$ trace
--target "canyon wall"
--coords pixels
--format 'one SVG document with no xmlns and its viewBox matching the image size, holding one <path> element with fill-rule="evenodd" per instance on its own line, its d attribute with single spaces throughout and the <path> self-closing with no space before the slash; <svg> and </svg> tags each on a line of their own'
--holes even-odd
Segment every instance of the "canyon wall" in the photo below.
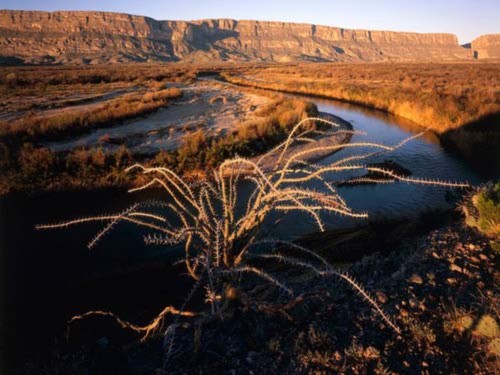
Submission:
<svg viewBox="0 0 500 375">
<path fill-rule="evenodd" d="M 15 61 L 30 63 L 92 63 L 144 61 L 212 61 L 222 60 L 245 61 L 332 61 L 347 62 L 370 61 L 438 61 L 472 59 L 474 51 L 460 46 L 454 34 L 424 34 L 404 32 L 356 30 L 314 25 L 278 22 L 240 21 L 225 19 L 216 19 L 192 21 L 159 21 L 146 17 L 104 12 L 58 12 L 14 11 L 2 10 L 0 14 L 0 55 L 4 62 Z M 480 55 L 493 54 L 497 52 L 481 52 Z M 490 47 L 485 47 L 484 51 L 490 51 Z"/>
<path fill-rule="evenodd" d="M 473 51 L 475 58 L 480 59 L 500 59 L 500 34 L 491 34 L 487 35 L 483 35 L 475 39 L 471 44 L 471 48 Z"/>
</svg>

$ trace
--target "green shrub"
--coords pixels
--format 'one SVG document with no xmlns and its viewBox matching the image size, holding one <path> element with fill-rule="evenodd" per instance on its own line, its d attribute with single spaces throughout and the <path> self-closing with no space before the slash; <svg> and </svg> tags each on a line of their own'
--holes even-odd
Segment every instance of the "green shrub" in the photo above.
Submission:
<svg viewBox="0 0 500 375">
<path fill-rule="evenodd" d="M 473 194 L 471 198 L 467 198 L 464 202 L 461 208 L 465 216 L 465 223 L 469 226 L 474 227 L 482 233 L 495 239 L 490 244 L 495 251 L 500 252 L 500 181 L 495 184 L 490 184 L 485 187 L 479 189 Z"/>
<path fill-rule="evenodd" d="M 491 236 L 500 236 L 500 183 L 498 183 L 485 190 L 480 192 L 473 197 L 473 202 L 478 211 L 479 215 L 477 223 L 480 230 L 484 233 Z"/>
</svg>

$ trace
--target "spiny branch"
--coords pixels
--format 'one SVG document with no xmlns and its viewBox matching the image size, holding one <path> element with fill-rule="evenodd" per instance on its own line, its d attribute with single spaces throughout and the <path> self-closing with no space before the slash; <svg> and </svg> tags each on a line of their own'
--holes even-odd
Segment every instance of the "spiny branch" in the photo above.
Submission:
<svg viewBox="0 0 500 375">
<path fill-rule="evenodd" d="M 68 322 L 68 325 L 90 316 L 105 316 L 113 318 L 122 328 L 130 329 L 138 333 L 143 334 L 141 341 L 145 341 L 149 337 L 160 329 L 163 324 L 165 318 L 168 314 L 189 317 L 193 317 L 198 315 L 198 313 L 187 311 L 181 311 L 171 306 L 166 306 L 148 325 L 141 326 L 125 321 L 112 312 L 99 310 L 90 311 L 83 314 L 72 317 Z"/>
</svg>

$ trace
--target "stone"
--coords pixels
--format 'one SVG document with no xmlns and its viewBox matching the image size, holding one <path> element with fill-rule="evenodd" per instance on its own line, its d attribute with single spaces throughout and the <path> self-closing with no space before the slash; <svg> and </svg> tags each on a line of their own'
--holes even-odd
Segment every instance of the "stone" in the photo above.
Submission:
<svg viewBox="0 0 500 375">
<path fill-rule="evenodd" d="M 472 263 L 480 263 L 480 259 L 474 256 L 470 256 L 469 258 Z"/>
<path fill-rule="evenodd" d="M 423 280 L 421 276 L 415 273 L 410 278 L 410 282 L 416 284 L 422 284 L 423 282 Z"/>
<path fill-rule="evenodd" d="M 488 353 L 493 356 L 500 357 L 500 338 L 494 338 L 488 345 Z"/>
<path fill-rule="evenodd" d="M 457 265 L 455 264 L 450 264 L 449 268 L 450 268 L 451 271 L 460 272 L 458 273 L 463 273 L 463 269 Z"/>
<path fill-rule="evenodd" d="M 500 58 L 500 34 L 491 34 L 489 35 L 483 35 L 475 39 L 471 43 L 471 48 L 474 54 L 476 59 L 483 59 Z"/>
<path fill-rule="evenodd" d="M 474 335 L 479 336 L 494 338 L 500 337 L 500 329 L 494 317 L 488 314 L 483 314 L 485 315 L 481 316 L 478 322 L 475 326 L 473 333 Z"/>
<path fill-rule="evenodd" d="M 382 291 L 377 291 L 376 294 L 377 299 L 380 303 L 385 304 L 388 300 L 388 299 L 385 293 L 381 292 Z"/>
</svg>

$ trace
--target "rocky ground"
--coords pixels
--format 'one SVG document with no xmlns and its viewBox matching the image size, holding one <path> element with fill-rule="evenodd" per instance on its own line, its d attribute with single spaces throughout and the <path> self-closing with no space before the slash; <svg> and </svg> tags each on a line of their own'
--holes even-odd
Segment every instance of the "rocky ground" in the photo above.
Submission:
<svg viewBox="0 0 500 375">
<path fill-rule="evenodd" d="M 285 307 L 275 315 L 264 314 L 254 304 L 237 310 L 234 317 L 223 322 L 197 326 L 191 324 L 180 331 L 180 337 L 177 343 L 179 352 L 168 369 L 175 373 L 214 372 L 241 373 L 322 373 L 389 374 L 393 373 L 428 374 L 492 374 L 500 370 L 500 343 L 498 285 L 498 254 L 491 249 L 488 239 L 458 225 L 433 231 L 426 236 L 385 254 L 374 254 L 351 265 L 348 272 L 372 292 L 387 313 L 391 314 L 400 330 L 399 334 L 388 327 L 355 292 L 338 280 L 313 281 L 305 275 L 300 276 L 295 288 L 304 292 L 302 302 Z"/>
<path fill-rule="evenodd" d="M 500 343 L 498 286 L 499 276 L 499 255 L 490 246 L 491 240 L 460 224 L 455 223 L 406 242 L 397 247 L 373 254 L 351 264 L 346 271 L 368 290 L 400 329 L 399 334 L 381 320 L 361 297 L 345 283 L 336 279 L 321 279 L 301 270 L 292 271 L 279 267 L 273 270 L 295 290 L 296 298 L 292 301 L 282 298 L 276 290 L 265 285 L 255 286 L 252 279 L 245 281 L 252 290 L 234 300 L 224 314 L 224 320 L 201 318 L 197 320 L 179 321 L 173 350 L 165 373 L 184 374 L 220 373 L 235 374 L 341 373 L 352 374 L 491 374 L 500 372 Z M 94 344 L 66 353 L 55 352 L 53 359 L 42 367 L 50 369 L 47 373 L 102 373 L 139 374 L 162 373 L 163 349 L 167 344 L 161 339 L 154 339 L 146 343 L 103 337 Z M 265 301 L 281 300 L 282 305 L 268 305 Z M 37 373 L 45 373 L 37 363 Z"/>
</svg>

